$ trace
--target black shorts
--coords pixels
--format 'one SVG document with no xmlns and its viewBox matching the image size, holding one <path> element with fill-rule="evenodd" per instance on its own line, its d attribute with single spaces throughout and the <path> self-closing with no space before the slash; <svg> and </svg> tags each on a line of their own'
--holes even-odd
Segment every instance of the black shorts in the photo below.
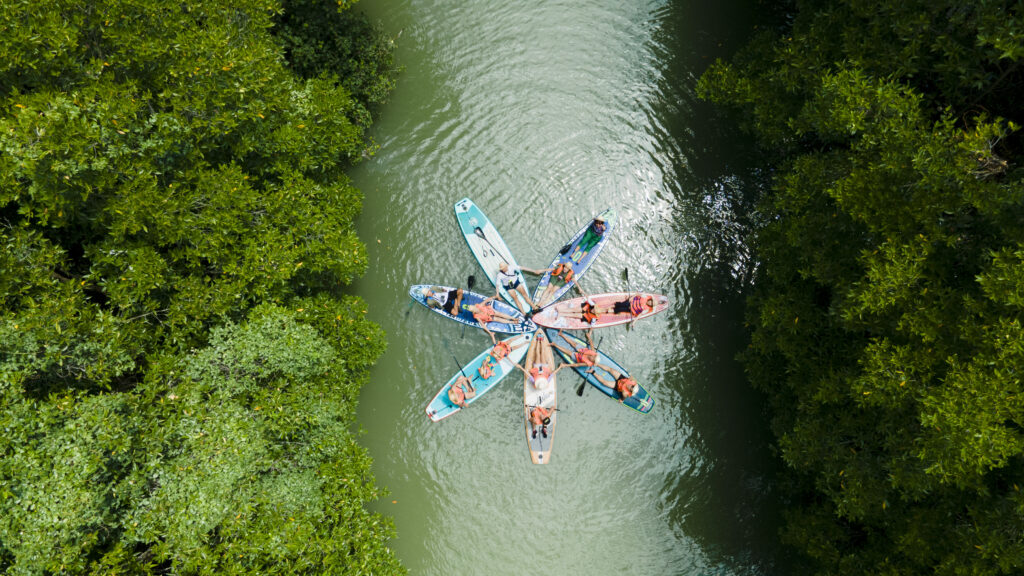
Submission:
<svg viewBox="0 0 1024 576">
<path fill-rule="evenodd" d="M 511 291 L 519 287 L 520 286 L 520 282 L 518 278 L 516 278 L 509 283 L 507 284 L 503 284 L 503 286 L 507 291 Z"/>
<path fill-rule="evenodd" d="M 613 313 L 617 314 L 624 313 L 631 313 L 631 308 L 629 300 L 625 300 L 627 301 L 615 302 L 613 308 Z"/>
<path fill-rule="evenodd" d="M 457 315 L 457 311 L 454 310 L 456 300 L 458 296 L 458 290 L 450 290 L 447 295 L 447 299 L 443 307 L 445 311 L 452 315 Z"/>
</svg>

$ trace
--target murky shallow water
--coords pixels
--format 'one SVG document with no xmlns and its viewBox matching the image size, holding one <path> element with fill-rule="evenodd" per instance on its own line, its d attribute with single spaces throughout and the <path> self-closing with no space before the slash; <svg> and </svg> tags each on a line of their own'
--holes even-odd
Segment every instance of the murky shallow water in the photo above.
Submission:
<svg viewBox="0 0 1024 576">
<path fill-rule="evenodd" d="M 387 330 L 390 344 L 362 395 L 359 417 L 380 483 L 392 494 L 374 507 L 395 518 L 399 534 L 393 545 L 413 574 L 774 574 L 773 550 L 778 518 L 771 496 L 771 462 L 760 399 L 747 388 L 734 356 L 742 347 L 742 290 L 750 263 L 743 242 L 751 186 L 750 153 L 733 128 L 693 95 L 696 78 L 715 55 L 728 55 L 752 23 L 745 2 L 732 2 L 709 8 L 697 2 L 590 0 L 537 2 L 366 0 L 360 6 L 398 37 L 398 60 L 405 68 L 391 102 L 381 110 L 374 134 L 381 151 L 354 173 L 355 183 L 367 196 L 359 232 L 370 248 L 371 268 L 355 288 L 370 304 L 370 316 Z M 487 286 L 455 223 L 453 203 L 469 195 L 491 218 L 521 265 L 541 269 L 584 222 L 609 206 L 621 217 L 611 242 L 582 281 L 589 292 L 619 291 L 631 288 L 667 294 L 672 308 L 629 329 L 617 326 L 594 333 L 602 348 L 639 378 L 658 402 L 649 416 L 626 409 L 594 389 L 575 395 L 578 379 L 567 369 L 558 374 L 561 412 L 551 464 L 531 465 L 523 433 L 521 379 L 512 376 L 462 413 L 431 424 L 422 409 L 457 368 L 489 345 L 485 334 L 408 305 L 407 286 L 423 282 L 465 286 L 469 274 Z"/>
</svg>

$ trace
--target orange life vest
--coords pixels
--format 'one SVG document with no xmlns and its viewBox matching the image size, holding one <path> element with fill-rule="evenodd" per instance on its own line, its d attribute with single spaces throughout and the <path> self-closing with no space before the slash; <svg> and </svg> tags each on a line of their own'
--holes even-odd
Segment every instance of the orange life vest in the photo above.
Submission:
<svg viewBox="0 0 1024 576">
<path fill-rule="evenodd" d="M 551 369 L 547 365 L 543 365 L 543 366 L 539 368 L 535 366 L 530 368 L 530 374 L 535 382 L 538 378 L 545 378 L 549 377 L 551 373 Z"/>
<path fill-rule="evenodd" d="M 491 358 L 485 358 L 484 362 L 481 365 L 478 370 L 481 377 L 485 380 L 490 378 L 494 375 L 494 371 L 491 362 Z"/>
<path fill-rule="evenodd" d="M 645 296 L 641 295 L 631 297 L 630 302 L 630 309 L 633 316 L 638 316 L 644 312 L 644 302 Z"/>
<path fill-rule="evenodd" d="M 453 403 L 457 405 L 463 403 L 465 399 L 465 394 L 460 386 L 453 386 L 449 391 L 449 398 Z"/>
<path fill-rule="evenodd" d="M 492 351 L 492 355 L 495 359 L 499 361 L 506 357 L 511 351 L 511 347 L 507 342 L 503 341 L 499 341 L 494 347 Z"/>
<path fill-rule="evenodd" d="M 584 302 L 581 306 L 582 313 L 581 317 L 583 321 L 588 323 L 592 323 L 598 318 L 598 314 L 595 313 L 595 307 L 588 302 Z"/>
<path fill-rule="evenodd" d="M 530 416 L 531 416 L 531 422 L 536 425 L 541 425 L 545 419 L 549 418 L 550 414 L 549 410 L 543 407 L 538 406 L 532 409 Z"/>
<path fill-rule="evenodd" d="M 576 362 L 581 362 L 591 366 L 595 364 L 597 357 L 596 351 L 586 348 L 582 348 L 575 351 L 575 358 Z"/>
<path fill-rule="evenodd" d="M 616 389 L 624 399 L 634 395 L 634 386 L 636 386 L 636 381 L 630 377 L 621 376 L 616 382 Z"/>
<path fill-rule="evenodd" d="M 474 313 L 474 317 L 481 323 L 487 323 L 492 321 L 494 317 L 494 310 L 490 306 L 482 305 L 478 305 Z"/>
</svg>

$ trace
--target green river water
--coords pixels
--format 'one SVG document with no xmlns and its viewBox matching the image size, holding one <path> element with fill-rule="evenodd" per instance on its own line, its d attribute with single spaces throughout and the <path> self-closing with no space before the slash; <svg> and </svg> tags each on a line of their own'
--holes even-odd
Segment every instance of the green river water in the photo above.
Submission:
<svg viewBox="0 0 1024 576">
<path fill-rule="evenodd" d="M 752 152 L 734 126 L 694 95 L 697 77 L 716 56 L 729 56 L 755 25 L 752 2 L 579 0 L 516 2 L 485 0 L 365 0 L 359 5 L 396 40 L 398 63 L 405 68 L 389 103 L 379 110 L 373 134 L 380 151 L 352 174 L 366 198 L 358 230 L 370 249 L 371 266 L 354 290 L 368 301 L 370 317 L 387 330 L 389 346 L 360 397 L 359 420 L 378 480 L 391 494 L 373 507 L 394 519 L 399 534 L 391 544 L 413 575 L 585 574 L 688 575 L 783 574 L 775 544 L 779 525 L 767 425 L 761 398 L 747 387 L 735 356 L 743 347 L 742 303 L 751 265 L 745 242 L 753 187 Z M 483 291 L 491 289 L 458 231 L 452 205 L 469 195 L 493 221 L 521 266 L 543 268 L 582 223 L 609 206 L 621 216 L 612 240 L 582 281 L 589 292 L 622 291 L 630 287 L 669 295 L 670 310 L 634 326 L 600 330 L 601 349 L 627 367 L 657 399 L 651 415 L 629 411 L 591 387 L 577 397 L 578 378 L 568 369 L 559 374 L 560 413 L 550 465 L 531 465 L 523 430 L 521 377 L 511 376 L 465 411 L 439 423 L 430 423 L 423 408 L 457 368 L 452 353 L 465 363 L 490 344 L 486 335 L 409 305 L 408 287 L 419 282 L 464 286 L 472 273 Z"/>
</svg>

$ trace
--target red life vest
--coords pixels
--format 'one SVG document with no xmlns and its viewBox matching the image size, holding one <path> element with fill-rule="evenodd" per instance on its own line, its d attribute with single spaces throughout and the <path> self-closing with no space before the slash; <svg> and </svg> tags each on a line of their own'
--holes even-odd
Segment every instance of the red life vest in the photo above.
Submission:
<svg viewBox="0 0 1024 576">
<path fill-rule="evenodd" d="M 494 375 L 494 371 L 490 361 L 492 358 L 485 358 L 484 362 L 481 365 L 478 370 L 481 377 L 486 380 L 490 378 Z"/>
<path fill-rule="evenodd" d="M 506 357 L 511 351 L 511 347 L 507 342 L 503 341 L 499 341 L 494 347 L 492 351 L 492 355 L 495 359 L 499 361 Z"/>
<path fill-rule="evenodd" d="M 549 410 L 543 407 L 538 406 L 532 409 L 530 416 L 531 416 L 531 422 L 536 425 L 541 425 L 545 419 L 549 418 L 550 414 Z"/>
<path fill-rule="evenodd" d="M 630 309 L 633 316 L 638 316 L 644 312 L 644 301 L 645 297 L 642 295 L 631 297 L 630 302 Z"/>
<path fill-rule="evenodd" d="M 455 404 L 460 404 L 464 402 L 465 398 L 465 394 L 462 389 L 458 386 L 453 386 L 449 391 L 449 399 Z"/>
<path fill-rule="evenodd" d="M 492 321 L 494 317 L 494 313 L 493 309 L 489 306 L 485 305 L 478 305 L 474 316 L 479 322 L 483 323 L 487 323 Z"/>
<path fill-rule="evenodd" d="M 634 395 L 634 386 L 636 386 L 636 381 L 630 377 L 621 376 L 616 382 L 616 389 L 623 398 L 628 398 Z"/>
<path fill-rule="evenodd" d="M 592 323 L 599 317 L 595 312 L 595 307 L 588 302 L 584 302 L 581 306 L 582 313 L 581 318 L 584 322 Z"/>
<path fill-rule="evenodd" d="M 582 348 L 575 351 L 575 358 L 576 362 L 580 362 L 592 366 L 595 364 L 597 357 L 596 351 L 586 348 Z"/>
<path fill-rule="evenodd" d="M 549 377 L 551 373 L 551 369 L 546 365 L 539 368 L 535 366 L 530 368 L 530 375 L 535 381 L 539 378 L 545 378 Z"/>
</svg>

